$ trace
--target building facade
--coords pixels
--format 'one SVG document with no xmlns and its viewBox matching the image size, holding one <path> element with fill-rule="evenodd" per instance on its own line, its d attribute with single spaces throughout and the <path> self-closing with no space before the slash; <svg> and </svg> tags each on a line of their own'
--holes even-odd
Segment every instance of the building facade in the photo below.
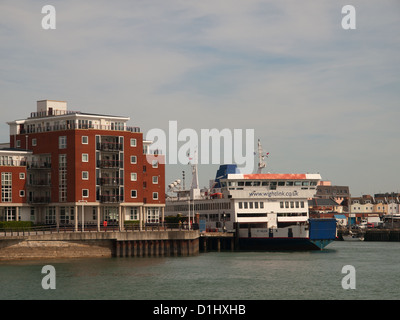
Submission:
<svg viewBox="0 0 400 320">
<path fill-rule="evenodd" d="M 0 151 L 0 163 L 2 196 L 0 204 L 0 220 L 28 220 L 37 223 L 80 226 L 85 225 L 101 225 L 104 221 L 117 223 L 123 229 L 123 222 L 129 220 L 157 223 L 163 220 L 165 201 L 165 163 L 164 155 L 149 154 L 147 150 L 151 142 L 143 140 L 143 135 L 138 127 L 128 127 L 127 123 L 130 119 L 126 117 L 86 113 L 68 110 L 66 101 L 41 100 L 37 102 L 37 111 L 31 113 L 29 118 L 10 122 L 10 146 Z"/>
</svg>

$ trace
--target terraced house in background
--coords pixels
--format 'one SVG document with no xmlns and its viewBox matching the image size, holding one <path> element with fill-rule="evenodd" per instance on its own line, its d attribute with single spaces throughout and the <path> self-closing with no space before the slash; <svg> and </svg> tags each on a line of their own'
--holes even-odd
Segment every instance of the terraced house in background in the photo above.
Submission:
<svg viewBox="0 0 400 320">
<path fill-rule="evenodd" d="M 0 146 L 1 197 L 0 202 L 0 220 L 7 221 L 23 220 L 38 223 L 64 225 L 74 225 L 76 229 L 81 226 L 90 225 L 99 227 L 105 221 L 117 223 L 123 229 L 123 221 L 130 220 L 157 223 L 163 220 L 165 201 L 165 166 L 164 155 L 150 154 L 147 150 L 152 141 L 145 141 L 139 127 L 127 127 L 128 117 L 87 113 L 76 111 L 68 111 L 66 101 L 41 100 L 37 102 L 37 110 L 26 119 L 8 122 L 10 129 L 10 141 Z"/>
</svg>

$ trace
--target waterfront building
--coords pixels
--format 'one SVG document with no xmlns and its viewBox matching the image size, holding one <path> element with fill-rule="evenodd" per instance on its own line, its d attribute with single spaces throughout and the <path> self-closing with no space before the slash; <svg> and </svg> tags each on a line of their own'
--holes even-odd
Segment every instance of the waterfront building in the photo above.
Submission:
<svg viewBox="0 0 400 320">
<path fill-rule="evenodd" d="M 78 225 L 95 225 L 99 229 L 103 221 L 118 223 L 121 230 L 125 220 L 135 220 L 158 223 L 163 219 L 165 203 L 165 166 L 164 155 L 148 153 L 150 141 L 145 141 L 139 127 L 127 127 L 128 117 L 88 113 L 68 110 L 66 101 L 43 100 L 37 102 L 37 110 L 25 119 L 8 122 L 10 129 L 10 140 L 0 151 L 0 165 L 1 179 L 0 220 L 10 221 L 23 220 L 45 224 L 74 225 L 77 230 Z"/>
<path fill-rule="evenodd" d="M 332 199 L 334 201 L 338 204 L 345 204 L 350 196 L 350 191 L 348 186 L 339 186 L 333 185 L 332 186 L 331 181 L 320 181 L 318 184 L 314 198 L 328 199 Z"/>
</svg>

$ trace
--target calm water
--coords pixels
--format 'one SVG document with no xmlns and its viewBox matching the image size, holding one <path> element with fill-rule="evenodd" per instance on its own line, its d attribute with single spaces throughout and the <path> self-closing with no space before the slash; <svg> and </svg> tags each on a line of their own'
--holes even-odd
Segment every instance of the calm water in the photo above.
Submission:
<svg viewBox="0 0 400 320">
<path fill-rule="evenodd" d="M 11 299 L 107 299 L 193 300 L 236 299 L 243 300 L 282 299 L 400 299 L 400 243 L 378 242 L 333 242 L 324 251 L 308 252 L 240 252 L 202 253 L 194 257 L 148 258 L 120 258 L 6 262 L 0 262 L 0 300 Z M 42 266 L 52 264 L 56 270 L 56 290 L 44 290 L 40 284 L 45 275 L 41 273 Z M 344 265 L 353 265 L 356 270 L 356 289 L 343 290 L 341 283 L 344 276 L 341 272 Z"/>
</svg>

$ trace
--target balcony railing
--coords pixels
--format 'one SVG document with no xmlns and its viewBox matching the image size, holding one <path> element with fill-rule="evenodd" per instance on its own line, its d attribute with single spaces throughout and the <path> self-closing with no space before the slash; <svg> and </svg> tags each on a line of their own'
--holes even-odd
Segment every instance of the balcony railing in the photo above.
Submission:
<svg viewBox="0 0 400 320">
<path fill-rule="evenodd" d="M 51 163 L 49 162 L 34 161 L 30 161 L 26 163 L 27 167 L 27 169 L 51 169 Z"/>
<path fill-rule="evenodd" d="M 97 167 L 102 168 L 122 168 L 123 166 L 123 161 L 119 160 L 98 160 L 97 163 Z"/>
<path fill-rule="evenodd" d="M 51 198 L 50 197 L 42 196 L 35 196 L 33 197 L 28 197 L 27 202 L 31 204 L 47 204 L 51 202 Z"/>
<path fill-rule="evenodd" d="M 51 181 L 45 180 L 30 180 L 32 181 L 28 181 L 27 185 L 29 186 L 27 187 L 51 187 Z"/>
<path fill-rule="evenodd" d="M 121 143 L 103 142 L 101 143 L 97 143 L 96 148 L 97 150 L 104 151 L 112 151 L 110 152 L 117 151 L 123 151 L 123 144 Z"/>
<path fill-rule="evenodd" d="M 114 178 L 110 177 L 112 178 L 98 178 L 97 180 L 97 184 L 103 186 L 116 186 L 123 185 L 123 178 Z"/>
<path fill-rule="evenodd" d="M 38 127 L 36 126 L 34 127 L 30 126 L 22 128 L 19 128 L 19 134 L 39 133 L 43 132 L 60 131 L 70 130 L 83 129 L 104 130 L 109 131 L 125 131 L 137 133 L 140 133 L 140 127 L 132 127 L 121 125 L 122 126 L 114 125 L 99 125 L 95 124 L 77 123 L 67 123 L 69 124 L 47 125 Z"/>
<path fill-rule="evenodd" d="M 123 202 L 123 196 L 117 195 L 101 195 L 100 198 L 100 202 L 105 203 L 116 203 Z"/>
</svg>

